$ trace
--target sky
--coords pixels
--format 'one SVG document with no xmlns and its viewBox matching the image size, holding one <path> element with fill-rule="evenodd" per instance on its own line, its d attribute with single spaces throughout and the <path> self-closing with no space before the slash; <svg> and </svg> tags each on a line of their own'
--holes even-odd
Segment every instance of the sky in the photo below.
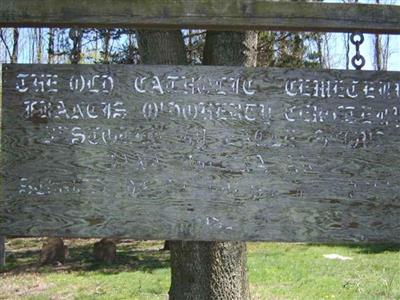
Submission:
<svg viewBox="0 0 400 300">
<path fill-rule="evenodd" d="M 343 34 L 339 33 L 332 33 L 332 38 L 334 42 L 331 48 L 331 54 L 335 63 L 333 67 L 337 69 L 343 69 L 345 66 L 345 62 L 342 58 L 344 54 L 345 49 L 343 39 Z M 400 71 L 400 35 L 389 35 L 390 45 L 388 65 L 388 70 L 395 71 Z M 372 54 L 373 48 L 373 39 L 374 35 L 370 34 L 365 34 L 365 41 L 360 47 L 361 54 L 366 57 L 366 64 L 363 70 L 374 70 L 373 63 L 373 58 Z M 385 4 L 383 3 L 394 5 L 400 5 L 400 0 L 380 0 L 380 3 Z M 324 2 L 329 3 L 340 3 L 347 2 L 350 0 L 324 0 Z M 376 0 L 358 0 L 359 3 L 365 3 L 372 4 L 376 2 Z M 354 55 L 355 51 L 354 46 L 350 48 L 350 56 Z M 383 36 L 386 38 L 387 34 Z M 336 56 L 339 59 L 335 59 Z"/>
</svg>

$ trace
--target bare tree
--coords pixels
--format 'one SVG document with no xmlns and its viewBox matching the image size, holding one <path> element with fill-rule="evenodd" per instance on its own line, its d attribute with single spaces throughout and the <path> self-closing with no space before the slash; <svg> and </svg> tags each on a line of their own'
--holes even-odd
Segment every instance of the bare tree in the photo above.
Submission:
<svg viewBox="0 0 400 300">
<path fill-rule="evenodd" d="M 106 64 L 110 63 L 110 48 L 111 34 L 110 30 L 106 29 L 101 31 L 101 35 L 103 39 L 103 44 L 102 59 L 102 63 L 106 63 Z"/>
<path fill-rule="evenodd" d="M 71 28 L 69 32 L 69 36 L 72 41 L 73 45 L 70 54 L 70 58 L 71 64 L 77 64 L 80 62 L 82 54 L 81 52 L 82 48 L 82 38 L 83 32 L 81 29 L 77 28 Z"/>
<path fill-rule="evenodd" d="M 323 67 L 329 69 L 331 69 L 332 63 L 331 59 L 330 44 L 331 38 L 331 34 L 327 33 L 325 33 L 322 35 L 323 39 L 323 51 L 322 55 L 324 56 L 324 63 Z"/>
<path fill-rule="evenodd" d="M 16 63 L 18 62 L 18 58 L 19 42 L 19 30 L 18 28 L 14 28 L 13 31 L 13 47 L 12 52 L 11 63 Z"/>
<path fill-rule="evenodd" d="M 42 32 L 42 28 L 36 28 L 35 33 L 36 45 L 37 43 L 36 52 L 36 61 L 37 63 L 41 63 L 42 62 L 43 50 L 43 41 Z"/>
<path fill-rule="evenodd" d="M 18 28 L 14 28 L 12 29 L 13 35 L 13 39 L 12 46 L 11 48 L 8 44 L 7 31 L 6 29 L 0 29 L 0 40 L 2 41 L 5 51 L 4 56 L 4 60 L 5 62 L 9 61 L 11 63 L 17 63 L 18 59 L 19 43 L 19 30 Z"/>
<path fill-rule="evenodd" d="M 390 36 L 388 35 L 383 35 L 375 34 L 372 40 L 374 52 L 373 53 L 373 58 L 374 66 L 375 70 L 387 70 L 388 66 L 388 62 L 390 54 Z M 381 4 L 381 0 L 375 0 L 375 4 Z M 383 1 L 387 4 L 391 4 L 394 2 L 390 1 Z"/>
<path fill-rule="evenodd" d="M 53 64 L 54 62 L 55 49 L 54 40 L 55 35 L 56 31 L 54 28 L 50 28 L 48 34 L 48 44 L 47 53 L 48 57 L 47 61 L 49 64 Z"/>
</svg>

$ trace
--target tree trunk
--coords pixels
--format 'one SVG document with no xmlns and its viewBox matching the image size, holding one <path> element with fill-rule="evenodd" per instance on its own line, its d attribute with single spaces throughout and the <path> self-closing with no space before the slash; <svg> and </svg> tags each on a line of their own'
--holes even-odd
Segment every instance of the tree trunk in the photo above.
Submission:
<svg viewBox="0 0 400 300">
<path fill-rule="evenodd" d="M 246 244 L 241 242 L 194 242 L 170 241 L 171 257 L 171 270 L 172 280 L 169 294 L 171 299 L 175 300 L 180 299 L 237 299 L 244 300 L 249 299 L 249 293 L 246 268 Z M 207 34 L 204 58 L 204 64 L 231 65 L 242 65 L 253 66 L 256 62 L 256 51 L 257 37 L 256 33 L 219 33 L 215 32 Z M 138 31 L 138 45 L 142 63 L 149 64 L 186 64 L 185 48 L 181 32 L 177 31 L 162 32 L 152 31 Z"/>
<path fill-rule="evenodd" d="M 375 34 L 374 39 L 374 46 L 375 50 L 374 55 L 375 65 L 375 69 L 378 71 L 382 70 L 382 48 L 380 36 L 379 34 Z M 378 4 L 381 2 L 378 0 L 376 0 L 375 3 Z"/>
<path fill-rule="evenodd" d="M 4 267 L 5 265 L 5 256 L 6 258 L 5 249 L 5 238 L 4 236 L 0 236 L 0 267 Z"/>
<path fill-rule="evenodd" d="M 138 47 L 140 56 L 140 61 L 145 64 L 166 64 L 183 65 L 187 64 L 186 58 L 185 47 L 182 35 L 180 31 L 149 31 L 143 30 L 137 32 Z M 163 249 L 165 251 L 170 250 L 169 241 L 165 241 Z"/>
<path fill-rule="evenodd" d="M 380 36 L 379 34 L 375 34 L 374 39 L 374 56 L 375 70 L 379 71 L 382 70 L 382 48 Z"/>
<path fill-rule="evenodd" d="M 171 252 L 171 270 L 172 278 L 169 294 L 171 300 L 186 299 L 211 300 L 213 299 L 246 300 L 250 298 L 248 285 L 246 264 L 247 258 L 246 244 L 242 242 L 194 242 L 174 241 L 170 242 Z"/>
<path fill-rule="evenodd" d="M 344 33 L 343 36 L 344 36 L 345 50 L 345 69 L 348 70 L 349 70 L 350 66 L 350 34 L 348 33 Z"/>
<path fill-rule="evenodd" d="M 40 28 L 36 28 L 36 34 L 37 50 L 36 57 L 37 55 L 36 62 L 40 64 L 42 60 L 42 29 Z"/>
<path fill-rule="evenodd" d="M 19 40 L 19 30 L 18 28 L 14 28 L 13 31 L 13 48 L 12 52 L 11 63 L 17 63 L 18 59 Z"/>
<path fill-rule="evenodd" d="M 48 58 L 48 64 L 53 64 L 54 62 L 54 57 L 55 51 L 54 42 L 55 30 L 54 28 L 50 28 L 49 30 L 48 37 L 48 52 L 47 50 Z"/>
<path fill-rule="evenodd" d="M 223 65 L 240 66 L 242 65 L 250 67 L 256 66 L 257 60 L 257 41 L 258 37 L 257 33 L 252 31 L 244 33 L 240 32 L 215 32 L 209 31 L 206 36 L 206 40 L 204 52 L 203 65 Z"/>
<path fill-rule="evenodd" d="M 176 64 L 180 65 L 187 64 L 186 57 L 185 48 L 182 35 L 180 31 L 138 31 L 137 33 L 139 53 L 141 58 L 141 62 L 145 64 Z"/>
<path fill-rule="evenodd" d="M 242 242 L 194 242 L 174 241 L 170 243 L 172 280 L 169 294 L 171 300 L 190 299 L 214 299 L 245 300 L 250 298 L 247 276 L 246 262 L 247 258 L 246 244 Z M 207 32 L 203 63 L 209 65 L 237 65 L 256 66 L 257 35 L 255 32 L 241 33 L 229 32 Z"/>
<path fill-rule="evenodd" d="M 107 29 L 102 32 L 103 34 L 103 51 L 102 56 L 103 54 L 102 63 L 105 64 L 109 64 L 110 62 L 110 55 L 109 50 L 111 37 L 111 33 L 110 30 Z"/>
<path fill-rule="evenodd" d="M 82 36 L 83 32 L 81 29 L 77 28 L 71 28 L 69 32 L 69 36 L 73 43 L 72 48 L 70 54 L 70 58 L 71 64 L 79 64 L 82 55 L 81 51 L 82 45 Z"/>
</svg>

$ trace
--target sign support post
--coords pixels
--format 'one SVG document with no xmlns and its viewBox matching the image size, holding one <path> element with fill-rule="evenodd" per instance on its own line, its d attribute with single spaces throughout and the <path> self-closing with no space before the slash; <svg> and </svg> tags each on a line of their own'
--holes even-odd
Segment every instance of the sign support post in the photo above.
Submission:
<svg viewBox="0 0 400 300">
<path fill-rule="evenodd" d="M 5 259 L 6 255 L 5 250 L 5 236 L 0 236 L 0 268 L 5 266 Z"/>
</svg>

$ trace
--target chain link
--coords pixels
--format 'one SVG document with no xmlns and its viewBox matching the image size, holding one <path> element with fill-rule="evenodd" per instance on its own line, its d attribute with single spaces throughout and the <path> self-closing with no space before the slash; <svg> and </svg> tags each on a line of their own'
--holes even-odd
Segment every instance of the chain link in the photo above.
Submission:
<svg viewBox="0 0 400 300">
<path fill-rule="evenodd" d="M 365 62 L 366 62 L 364 57 L 361 55 L 360 50 L 360 46 L 364 41 L 364 35 L 361 33 L 352 33 L 350 36 L 350 40 L 353 45 L 355 45 L 356 50 L 356 54 L 352 57 L 351 62 L 353 66 L 356 70 L 361 70 L 363 66 L 364 68 Z"/>
<path fill-rule="evenodd" d="M 82 30 L 78 28 L 71 28 L 69 31 L 69 35 L 70 39 L 74 41 L 79 40 L 82 36 Z"/>
</svg>

